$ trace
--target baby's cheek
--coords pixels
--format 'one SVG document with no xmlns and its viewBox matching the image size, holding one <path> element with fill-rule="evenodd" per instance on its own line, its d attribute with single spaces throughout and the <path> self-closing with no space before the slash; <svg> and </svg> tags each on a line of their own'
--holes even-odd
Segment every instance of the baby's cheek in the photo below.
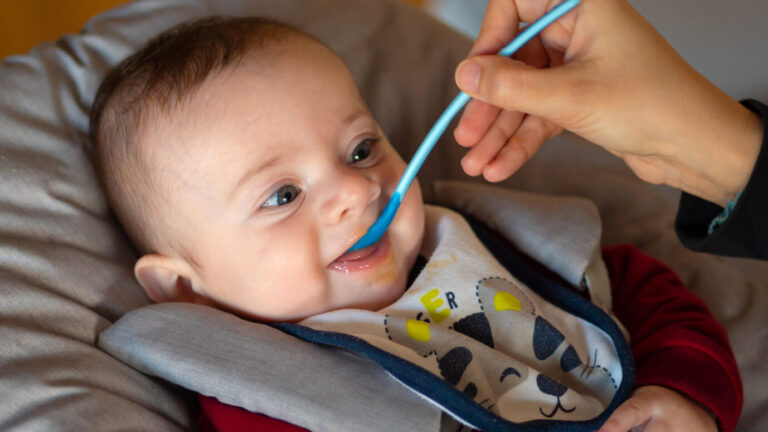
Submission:
<svg viewBox="0 0 768 432">
<path fill-rule="evenodd" d="M 387 152 L 391 152 L 385 156 L 386 160 L 385 163 L 386 165 L 384 170 L 387 177 L 386 179 L 388 183 L 392 183 L 396 186 L 405 171 L 408 165 L 391 145 Z"/>
<path fill-rule="evenodd" d="M 407 194 L 397 215 L 398 221 L 398 229 L 401 242 L 401 253 L 407 267 L 409 270 L 420 249 L 425 227 L 425 217 L 422 198 L 418 184 L 414 183 Z"/>
<path fill-rule="evenodd" d="M 424 229 L 424 221 L 425 217 L 424 213 L 423 200 L 420 187 L 417 181 L 414 181 L 407 193 L 405 199 L 408 209 L 410 224 L 415 235 L 417 232 L 420 237 Z"/>
</svg>

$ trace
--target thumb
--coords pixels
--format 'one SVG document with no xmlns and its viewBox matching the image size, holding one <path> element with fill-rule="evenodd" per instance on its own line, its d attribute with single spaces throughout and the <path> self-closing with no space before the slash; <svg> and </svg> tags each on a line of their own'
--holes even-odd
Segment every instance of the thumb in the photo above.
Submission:
<svg viewBox="0 0 768 432">
<path fill-rule="evenodd" d="M 565 99 L 573 91 L 568 89 L 568 72 L 564 66 L 552 68 L 538 69 L 516 60 L 496 55 L 473 57 L 462 62 L 457 68 L 455 75 L 456 82 L 460 89 L 472 97 L 508 110 L 522 112 L 539 116 L 551 120 L 563 117 L 571 106 Z"/>
</svg>

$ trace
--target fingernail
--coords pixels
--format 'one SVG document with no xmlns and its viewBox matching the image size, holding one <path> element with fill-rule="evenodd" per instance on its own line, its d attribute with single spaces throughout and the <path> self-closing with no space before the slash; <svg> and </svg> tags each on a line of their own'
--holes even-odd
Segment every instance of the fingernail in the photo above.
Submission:
<svg viewBox="0 0 768 432">
<path fill-rule="evenodd" d="M 466 174 L 473 177 L 478 175 L 476 174 L 470 173 L 470 169 L 471 167 L 467 165 L 468 163 L 467 157 L 466 156 L 461 159 L 460 164 L 460 165 Z"/>
<path fill-rule="evenodd" d="M 479 81 L 482 70 L 482 66 L 478 62 L 471 60 L 466 60 L 459 65 L 456 76 L 457 82 L 460 88 L 467 92 L 476 92 L 479 88 Z"/>
</svg>

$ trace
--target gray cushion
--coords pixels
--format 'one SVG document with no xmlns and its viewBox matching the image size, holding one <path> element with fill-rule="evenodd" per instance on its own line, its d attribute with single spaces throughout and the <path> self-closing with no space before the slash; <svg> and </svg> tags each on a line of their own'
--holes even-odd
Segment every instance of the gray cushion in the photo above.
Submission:
<svg viewBox="0 0 768 432">
<path fill-rule="evenodd" d="M 266 325 L 242 320 L 231 314 L 208 307 L 183 303 L 164 303 L 138 309 L 128 314 L 100 335 L 99 346 L 121 360 L 150 375 L 158 376 L 208 396 L 212 396 L 225 403 L 286 420 L 315 432 L 345 430 L 367 432 L 410 431 L 437 431 L 440 425 L 441 411 L 396 381 L 374 362 L 353 354 L 304 342 Z"/>
</svg>

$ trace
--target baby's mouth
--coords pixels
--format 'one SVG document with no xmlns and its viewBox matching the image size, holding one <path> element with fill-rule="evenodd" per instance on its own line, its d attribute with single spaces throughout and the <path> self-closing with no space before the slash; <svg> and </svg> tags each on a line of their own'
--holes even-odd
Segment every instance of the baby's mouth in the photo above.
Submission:
<svg viewBox="0 0 768 432">
<path fill-rule="evenodd" d="M 383 262 L 389 256 L 390 250 L 390 244 L 388 239 L 388 235 L 385 234 L 381 239 L 372 245 L 358 250 L 345 252 L 328 266 L 329 268 L 346 273 L 364 271 L 374 267 Z"/>
</svg>

